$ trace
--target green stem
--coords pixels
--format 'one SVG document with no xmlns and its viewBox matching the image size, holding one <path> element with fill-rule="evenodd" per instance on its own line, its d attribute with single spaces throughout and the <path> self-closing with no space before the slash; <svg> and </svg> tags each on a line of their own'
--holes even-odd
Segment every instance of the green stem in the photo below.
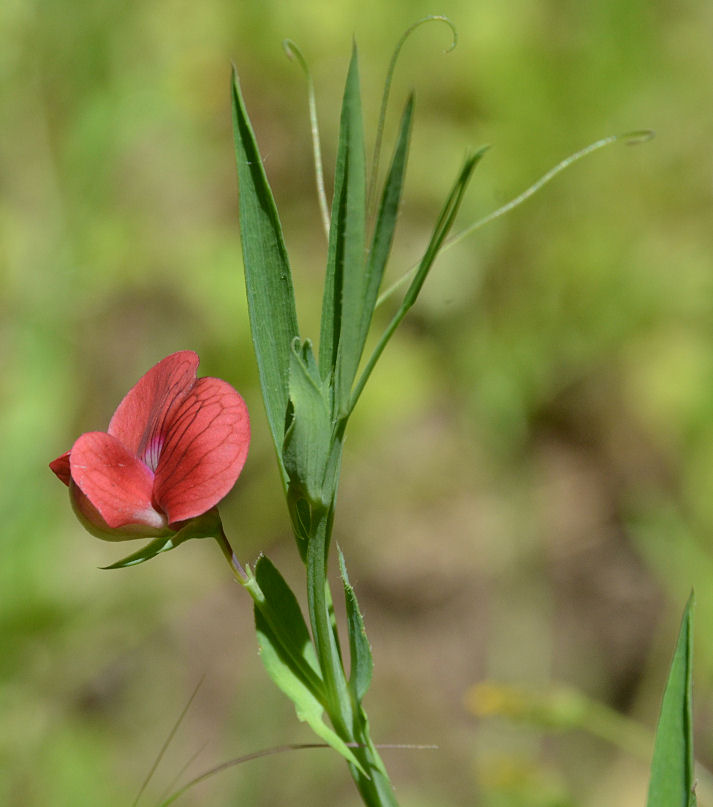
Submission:
<svg viewBox="0 0 713 807">
<path fill-rule="evenodd" d="M 363 770 L 349 763 L 349 770 L 366 807 L 398 807 L 386 769 L 371 739 L 367 719 L 360 705 L 354 702 L 345 674 L 336 631 L 333 624 L 330 591 L 327 576 L 327 561 L 333 522 L 333 508 L 323 507 L 313 514 L 306 559 L 309 612 L 315 647 L 322 674 L 321 681 L 303 659 L 290 653 L 290 642 L 284 642 L 283 647 L 300 669 L 315 694 L 320 700 L 340 738 L 351 747 Z M 224 532 L 220 529 L 216 539 L 235 579 L 246 589 L 279 640 L 282 631 L 279 612 L 274 611 L 253 574 L 240 564 Z"/>
<path fill-rule="evenodd" d="M 365 775 L 352 765 L 349 765 L 350 771 L 364 803 L 370 807 L 399 807 L 393 789 L 384 765 L 371 739 L 365 714 L 359 708 L 359 716 L 356 734 L 359 738 L 360 746 L 354 751 L 362 766 L 369 775 Z"/>
<path fill-rule="evenodd" d="M 307 582 L 309 611 L 316 651 L 325 685 L 327 706 L 326 710 L 335 730 L 344 741 L 351 746 L 364 771 L 351 764 L 348 767 L 366 807 L 398 807 L 386 769 L 371 739 L 367 719 L 360 705 L 355 703 L 346 678 L 336 632 L 332 623 L 331 596 L 327 576 L 327 560 L 333 522 L 333 508 L 320 509 L 313 519 L 313 528 L 308 542 L 307 561 Z"/>
<path fill-rule="evenodd" d="M 240 563 L 225 534 L 221 524 L 219 534 L 215 538 L 223 554 L 227 561 L 233 575 L 240 584 L 246 587 L 251 578 Z"/>
<path fill-rule="evenodd" d="M 307 559 L 307 585 L 309 616 L 317 655 L 324 680 L 327 700 L 329 707 L 327 711 L 336 730 L 345 741 L 354 740 L 349 729 L 352 722 L 352 709 L 337 639 L 333 628 L 330 610 L 331 596 L 328 585 L 327 574 L 327 559 L 333 519 L 333 512 L 331 508 L 325 508 L 315 514 L 312 520 L 314 527 L 308 540 Z"/>
</svg>

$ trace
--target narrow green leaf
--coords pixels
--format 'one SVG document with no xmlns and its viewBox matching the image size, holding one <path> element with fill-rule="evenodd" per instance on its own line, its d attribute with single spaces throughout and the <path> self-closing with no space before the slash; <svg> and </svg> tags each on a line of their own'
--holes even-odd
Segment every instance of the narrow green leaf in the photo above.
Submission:
<svg viewBox="0 0 713 807">
<path fill-rule="evenodd" d="M 354 694 L 356 702 L 360 704 L 371 683 L 373 668 L 373 660 L 363 620 L 354 590 L 349 581 L 343 553 L 339 547 L 339 566 L 344 587 L 351 659 L 351 671 L 349 684 Z"/>
<path fill-rule="evenodd" d="M 480 149 L 473 155 L 467 159 L 452 189 L 440 214 L 430 241 L 414 278 L 406 292 L 402 305 L 404 313 L 413 305 L 449 231 L 453 224 L 469 181 L 475 168 L 490 147 L 486 146 Z"/>
<path fill-rule="evenodd" d="M 690 807 L 695 806 L 692 725 L 692 665 L 694 597 L 693 592 L 686 606 L 664 696 L 657 730 L 652 763 L 647 807 Z"/>
<path fill-rule="evenodd" d="M 155 539 L 138 551 L 108 566 L 100 568 L 107 570 L 113 570 L 138 565 L 151 559 L 163 552 L 176 548 L 181 542 L 176 542 L 176 535 L 168 537 L 160 537 Z"/>
<path fill-rule="evenodd" d="M 322 509 L 313 527 L 313 532 L 307 544 L 306 562 L 308 607 L 313 639 L 325 686 L 326 710 L 333 724 L 343 736 L 353 740 L 353 698 L 349 690 L 342 662 L 339 639 L 332 617 L 332 600 L 327 573 L 327 557 L 333 521 L 333 509 Z"/>
<path fill-rule="evenodd" d="M 358 340 L 365 285 L 366 171 L 357 51 L 353 48 L 342 104 L 329 244 L 320 334 L 319 366 L 321 377 L 325 379 L 334 373 L 335 395 L 335 411 L 339 411 L 342 403 L 348 401 L 349 392 L 358 364 Z"/>
<path fill-rule="evenodd" d="M 391 249 L 403 189 L 413 114 L 413 95 L 408 100 L 402 116 L 398 139 L 391 165 L 385 184 L 366 267 L 366 278 L 358 344 L 359 359 L 361 356 L 368 333 L 389 254 Z"/>
<path fill-rule="evenodd" d="M 269 423 L 277 453 L 281 457 L 288 400 L 288 382 L 291 345 L 298 333 L 298 327 L 291 272 L 278 214 L 241 93 L 237 75 L 234 69 L 232 87 L 234 135 L 239 185 L 240 225 L 249 315 L 260 380 Z"/>
<path fill-rule="evenodd" d="M 289 389 L 292 417 L 285 436 L 283 454 L 285 467 L 293 493 L 306 496 L 311 503 L 322 503 L 323 488 L 331 444 L 331 421 L 327 392 L 321 381 L 309 339 L 301 344 L 295 339 L 290 351 Z"/>
<path fill-rule="evenodd" d="M 302 678 L 296 674 L 293 667 L 272 630 L 256 606 L 255 611 L 255 620 L 260 656 L 266 670 L 273 681 L 294 703 L 298 719 L 308 724 L 317 735 L 347 760 L 363 772 L 363 768 L 348 746 L 323 720 L 323 708 L 318 698 L 305 684 Z"/>
<path fill-rule="evenodd" d="M 258 560 L 254 570 L 255 577 L 272 611 L 278 615 L 280 620 L 280 637 L 284 645 L 288 647 L 291 655 L 303 661 L 319 678 L 319 667 L 314 649 L 305 620 L 298 602 L 293 592 L 276 567 L 266 556 L 262 555 Z"/>
<path fill-rule="evenodd" d="M 159 554 L 176 548 L 188 540 L 215 537 L 220 529 L 220 520 L 216 509 L 212 509 L 202 516 L 189 522 L 179 531 L 169 536 L 159 536 L 151 541 L 141 549 L 122 559 L 102 569 L 109 570 L 124 568 L 141 564 L 155 557 Z"/>
<path fill-rule="evenodd" d="M 368 379 L 383 351 L 396 330 L 415 301 L 447 235 L 453 224 L 469 181 L 475 168 L 486 152 L 488 147 L 484 147 L 466 160 L 439 215 L 430 240 L 423 257 L 399 308 L 386 329 L 368 361 L 352 393 L 349 411 L 353 409 Z"/>
</svg>

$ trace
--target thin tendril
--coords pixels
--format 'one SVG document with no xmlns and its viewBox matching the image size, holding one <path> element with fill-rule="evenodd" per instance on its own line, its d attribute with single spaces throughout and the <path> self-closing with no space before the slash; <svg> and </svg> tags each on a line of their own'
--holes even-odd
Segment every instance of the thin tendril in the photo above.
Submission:
<svg viewBox="0 0 713 807">
<path fill-rule="evenodd" d="M 612 135 L 594 142 L 564 159 L 544 174 L 538 180 L 517 196 L 502 206 L 444 241 L 441 252 L 455 245 L 487 224 L 512 210 L 524 202 L 571 165 L 592 153 L 616 142 L 623 142 L 627 145 L 637 145 L 651 140 L 654 136 L 654 132 L 650 130 L 639 130 L 617 135 Z M 416 263 L 400 278 L 379 296 L 376 305 L 378 307 L 411 278 L 420 264 Z"/>
<path fill-rule="evenodd" d="M 406 29 L 399 40 L 393 52 L 386 76 L 375 140 L 374 153 L 368 188 L 368 218 L 371 218 L 375 200 L 376 188 L 386 113 L 395 68 L 401 49 L 413 31 L 424 23 L 432 21 L 443 21 L 450 27 L 452 34 L 452 41 L 450 45 L 443 53 L 449 53 L 457 46 L 457 31 L 453 23 L 448 17 L 441 15 L 429 15 L 418 20 Z"/>
<path fill-rule="evenodd" d="M 132 807 L 136 807 L 141 797 L 153 776 L 164 755 L 186 715 L 204 680 L 205 674 L 199 681 L 189 699 L 168 735 L 144 781 L 133 803 Z"/>
<path fill-rule="evenodd" d="M 326 198 L 318 121 L 317 116 L 314 84 L 309 66 L 295 42 L 288 38 L 282 44 L 288 58 L 297 60 L 306 77 L 308 88 L 308 94 L 309 116 L 315 168 L 315 173 L 317 192 L 323 227 L 328 240 L 330 225 L 330 216 Z"/>
<path fill-rule="evenodd" d="M 286 752 L 288 751 L 329 747 L 325 744 L 321 743 L 307 743 L 305 744 L 291 744 L 283 745 L 261 750 L 232 759 L 218 765 L 208 770 L 191 780 L 186 784 L 161 803 L 159 807 L 167 807 L 175 801 L 182 795 L 194 786 L 223 771 L 240 764 L 260 758 Z"/>
<path fill-rule="evenodd" d="M 217 774 L 232 767 L 261 758 L 291 751 L 328 748 L 327 743 L 302 743 L 298 744 L 286 744 L 256 751 L 227 761 L 211 768 L 193 779 L 165 800 L 160 803 L 159 807 L 167 807 L 187 791 L 196 785 Z M 438 745 L 390 744 L 378 744 L 373 747 L 380 749 L 431 750 L 438 750 Z M 353 742 L 345 744 L 349 747 L 366 747 L 362 744 Z"/>
</svg>

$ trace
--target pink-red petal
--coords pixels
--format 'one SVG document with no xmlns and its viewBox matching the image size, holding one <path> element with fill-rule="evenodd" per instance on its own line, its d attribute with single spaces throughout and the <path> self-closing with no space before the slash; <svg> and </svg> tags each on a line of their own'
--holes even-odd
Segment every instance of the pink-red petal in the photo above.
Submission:
<svg viewBox="0 0 713 807">
<path fill-rule="evenodd" d="M 131 453 L 143 460 L 154 470 L 163 439 L 164 425 L 192 388 L 195 382 L 199 358 L 194 351 L 180 351 L 165 358 L 148 371 L 127 394 L 117 408 L 109 424 L 108 433 L 118 439 Z"/>
<path fill-rule="evenodd" d="M 71 480 L 70 459 L 70 451 L 66 452 L 56 459 L 49 463 L 49 466 L 56 475 L 65 485 L 69 486 Z"/>
<path fill-rule="evenodd" d="M 145 537 L 156 537 L 161 534 L 169 535 L 172 531 L 168 528 L 164 530 L 158 529 L 154 526 L 138 523 L 132 523 L 119 528 L 113 528 L 109 526 L 96 508 L 76 484 L 71 482 L 69 488 L 71 505 L 81 524 L 94 536 L 106 541 L 122 541 Z"/>
<path fill-rule="evenodd" d="M 102 432 L 90 432 L 79 437 L 70 451 L 71 478 L 96 509 L 109 527 L 113 529 L 133 525 L 142 525 L 160 532 L 166 527 L 166 517 L 153 506 L 153 474 L 147 466 L 130 453 L 117 438 Z"/>
<path fill-rule="evenodd" d="M 250 437 L 250 429 L 247 408 L 241 396 L 227 382 L 214 378 L 201 378 L 179 406 L 171 414 L 156 472 L 154 487 L 154 500 L 172 523 L 195 517 L 204 513 L 219 502 L 235 484 L 246 459 Z"/>
</svg>

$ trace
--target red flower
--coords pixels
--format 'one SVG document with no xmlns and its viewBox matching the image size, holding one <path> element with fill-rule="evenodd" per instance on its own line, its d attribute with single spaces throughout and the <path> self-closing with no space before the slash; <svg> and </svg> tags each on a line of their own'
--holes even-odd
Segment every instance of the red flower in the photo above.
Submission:
<svg viewBox="0 0 713 807">
<path fill-rule="evenodd" d="M 69 488 L 74 509 L 84 526 L 97 537 L 113 541 L 141 537 L 171 535 L 191 520 L 209 511 L 230 491 L 242 470 L 248 450 L 250 431 L 247 409 L 242 397 L 226 382 L 216 378 L 195 378 L 200 358 L 192 351 L 180 351 L 162 360 L 144 375 L 122 400 L 111 419 L 107 432 L 89 432 L 80 436 L 70 450 L 50 463 L 50 468 Z"/>
</svg>

